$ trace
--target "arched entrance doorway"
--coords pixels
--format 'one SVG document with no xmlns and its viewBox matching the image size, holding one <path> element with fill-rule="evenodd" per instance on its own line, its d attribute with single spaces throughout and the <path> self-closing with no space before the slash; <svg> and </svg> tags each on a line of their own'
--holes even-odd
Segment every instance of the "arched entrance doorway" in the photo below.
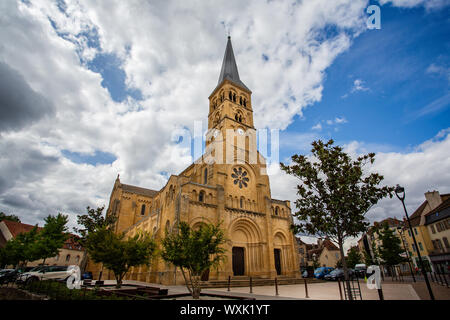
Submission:
<svg viewBox="0 0 450 320">
<path fill-rule="evenodd" d="M 245 257 L 245 252 L 244 247 L 233 247 L 232 250 L 232 255 L 233 275 L 236 276 L 240 276 L 245 274 L 245 260 L 244 255 Z"/>
<path fill-rule="evenodd" d="M 261 233 L 257 224 L 251 219 L 241 217 L 235 220 L 230 226 L 230 237 L 232 241 L 231 245 L 232 257 L 232 270 L 234 276 L 245 275 L 249 276 L 258 274 L 264 270 L 263 251 L 263 245 L 261 242 Z"/>
</svg>

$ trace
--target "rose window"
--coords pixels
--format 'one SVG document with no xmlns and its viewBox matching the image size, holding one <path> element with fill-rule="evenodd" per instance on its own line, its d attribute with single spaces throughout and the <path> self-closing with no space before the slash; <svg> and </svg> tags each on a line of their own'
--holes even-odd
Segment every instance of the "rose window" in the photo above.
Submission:
<svg viewBox="0 0 450 320">
<path fill-rule="evenodd" d="M 239 188 L 242 188 L 242 186 L 247 187 L 247 184 L 249 180 L 247 172 L 240 167 L 238 169 L 236 168 L 233 169 L 234 172 L 231 175 L 234 180 L 234 184 L 236 185 L 239 184 Z"/>
</svg>

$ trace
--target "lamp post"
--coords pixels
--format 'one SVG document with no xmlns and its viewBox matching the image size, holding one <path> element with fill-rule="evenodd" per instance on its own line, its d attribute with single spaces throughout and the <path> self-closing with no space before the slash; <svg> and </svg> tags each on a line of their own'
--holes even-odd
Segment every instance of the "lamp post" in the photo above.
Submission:
<svg viewBox="0 0 450 320">
<path fill-rule="evenodd" d="M 401 237 L 404 248 L 405 251 L 408 259 L 408 263 L 412 277 L 413 277 L 413 281 L 416 282 L 413 270 L 411 264 L 411 258 L 405 244 L 403 236 L 402 227 L 398 226 L 397 229 Z"/>
<path fill-rule="evenodd" d="M 406 208 L 404 201 L 405 197 L 405 189 L 397 184 L 395 191 L 397 197 L 402 203 L 408 223 L 408 224 L 413 240 L 417 253 L 421 268 L 429 293 L 431 300 L 435 300 L 429 281 L 427 275 L 423 261 L 421 256 L 420 251 L 415 238 L 414 234 Z"/>
</svg>

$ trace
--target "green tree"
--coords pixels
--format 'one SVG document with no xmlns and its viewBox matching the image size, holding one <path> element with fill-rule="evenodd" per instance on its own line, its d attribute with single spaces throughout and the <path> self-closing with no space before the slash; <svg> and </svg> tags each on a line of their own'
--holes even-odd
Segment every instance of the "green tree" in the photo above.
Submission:
<svg viewBox="0 0 450 320">
<path fill-rule="evenodd" d="M 65 242 L 68 238 L 67 229 L 66 225 L 68 221 L 68 216 L 59 213 L 56 217 L 51 215 L 44 219 L 45 223 L 44 227 L 39 232 L 36 241 L 33 245 L 38 259 L 43 259 L 43 264 L 45 264 L 45 259 L 53 257 L 58 255 L 59 251 L 63 246 Z"/>
<path fill-rule="evenodd" d="M 357 264 L 361 263 L 362 259 L 361 255 L 357 247 L 351 247 L 349 251 L 346 259 L 347 265 L 347 267 L 354 268 L 356 264 Z"/>
<path fill-rule="evenodd" d="M 33 229 L 28 232 L 24 232 L 19 234 L 14 238 L 6 242 L 6 245 L 1 250 L 0 256 L 2 265 L 12 265 L 16 267 L 25 266 L 29 261 L 33 261 L 39 259 L 39 254 L 36 248 L 36 244 L 38 236 L 38 230 L 36 225 Z"/>
<path fill-rule="evenodd" d="M 365 215 L 370 208 L 387 195 L 392 196 L 393 187 L 377 187 L 384 178 L 376 172 L 364 177 L 364 165 L 375 162 L 375 154 L 371 153 L 361 156 L 354 160 L 338 146 L 333 146 L 334 140 L 329 140 L 326 144 L 319 140 L 312 143 L 312 156 L 292 155 L 292 165 L 288 166 L 280 163 L 282 170 L 300 179 L 301 183 L 297 187 L 298 198 L 295 203 L 298 210 L 294 215 L 299 221 L 294 227 L 295 232 L 304 232 L 314 235 L 325 235 L 338 245 L 342 257 L 344 257 L 343 244 L 346 238 L 356 236 L 367 229 L 369 223 L 365 221 Z M 343 265 L 345 279 L 348 280 L 348 272 L 346 263 L 344 258 Z M 351 285 L 347 284 L 347 288 L 349 291 Z"/>
<path fill-rule="evenodd" d="M 391 271 L 392 267 L 408 260 L 400 255 L 405 252 L 404 251 L 401 246 L 401 240 L 395 235 L 393 230 L 390 229 L 386 222 L 383 226 L 378 232 L 382 243 L 379 249 L 379 253 L 380 257 L 384 264 L 388 266 Z"/>
<path fill-rule="evenodd" d="M 13 222 L 18 222 L 20 223 L 21 221 L 19 217 L 15 215 L 8 215 L 3 212 L 0 212 L 0 221 L 4 220 L 15 221 Z"/>
<path fill-rule="evenodd" d="M 73 228 L 75 232 L 80 235 L 79 243 L 83 246 L 89 234 L 104 228 L 109 228 L 113 229 L 113 227 L 118 218 L 114 215 L 106 215 L 104 218 L 103 214 L 104 206 L 96 209 L 90 208 L 88 205 L 87 210 L 87 214 L 77 216 L 77 223 L 84 228 Z"/>
<path fill-rule="evenodd" d="M 93 261 L 97 263 L 103 263 L 104 266 L 113 272 L 117 282 L 116 287 L 121 288 L 123 278 L 130 268 L 145 265 L 149 265 L 156 249 L 156 245 L 149 233 L 139 233 L 132 237 L 125 239 L 124 233 L 116 234 L 112 229 L 102 228 L 89 232 L 84 243 L 88 253 Z"/>
<path fill-rule="evenodd" d="M 104 228 L 109 229 L 113 229 L 117 218 L 115 215 L 103 215 L 104 206 L 94 209 L 87 206 L 87 214 L 77 216 L 77 223 L 82 227 L 80 228 L 74 227 L 74 232 L 80 235 L 78 241 L 82 246 L 86 246 L 86 242 L 88 235 Z M 83 259 L 80 264 L 80 268 L 83 272 L 87 265 L 88 259 L 88 255 L 84 255 Z"/>
<path fill-rule="evenodd" d="M 211 268 L 217 268 L 224 259 L 226 250 L 221 246 L 226 242 L 224 234 L 219 225 L 208 224 L 204 224 L 197 230 L 193 230 L 186 222 L 180 222 L 179 229 L 171 233 L 166 233 L 165 237 L 162 241 L 162 250 L 161 255 L 164 260 L 171 263 L 180 269 L 184 278 L 186 286 L 194 299 L 199 299 L 201 290 L 200 283 L 201 275 L 207 270 Z"/>
</svg>

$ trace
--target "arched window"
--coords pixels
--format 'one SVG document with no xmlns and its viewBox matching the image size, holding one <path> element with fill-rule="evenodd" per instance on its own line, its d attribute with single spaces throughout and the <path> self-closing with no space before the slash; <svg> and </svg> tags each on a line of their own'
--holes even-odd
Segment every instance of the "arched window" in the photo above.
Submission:
<svg viewBox="0 0 450 320">
<path fill-rule="evenodd" d="M 168 219 L 166 222 L 165 229 L 166 233 L 169 233 L 170 231 L 170 222 Z"/>
<path fill-rule="evenodd" d="M 242 97 L 239 97 L 239 102 L 241 106 L 243 104 L 243 100 Z"/>
<path fill-rule="evenodd" d="M 279 207 L 277 207 L 279 206 L 275 207 L 275 215 L 278 216 L 279 214 Z"/>
<path fill-rule="evenodd" d="M 243 207 L 244 198 L 242 196 L 240 199 L 240 208 L 244 208 Z"/>
<path fill-rule="evenodd" d="M 246 107 L 246 99 L 244 99 L 243 102 L 244 107 Z"/>
<path fill-rule="evenodd" d="M 66 261 L 67 263 L 70 259 L 70 255 L 69 253 L 66 257 Z"/>
<path fill-rule="evenodd" d="M 81 256 L 77 255 L 75 260 L 75 264 L 76 262 L 78 265 L 80 258 L 80 257 Z"/>
<path fill-rule="evenodd" d="M 208 175 L 208 171 L 206 167 L 204 170 L 204 184 L 206 185 L 208 180 L 207 173 Z"/>
<path fill-rule="evenodd" d="M 233 94 L 233 102 L 236 102 L 236 94 Z"/>
<path fill-rule="evenodd" d="M 232 100 L 233 96 L 231 90 L 229 93 L 229 100 Z"/>
<path fill-rule="evenodd" d="M 141 209 L 141 215 L 145 215 L 145 212 L 146 208 L 145 204 L 142 204 Z"/>
<path fill-rule="evenodd" d="M 204 202 L 205 198 L 205 192 L 203 191 L 202 190 L 199 194 L 199 202 Z"/>
</svg>

